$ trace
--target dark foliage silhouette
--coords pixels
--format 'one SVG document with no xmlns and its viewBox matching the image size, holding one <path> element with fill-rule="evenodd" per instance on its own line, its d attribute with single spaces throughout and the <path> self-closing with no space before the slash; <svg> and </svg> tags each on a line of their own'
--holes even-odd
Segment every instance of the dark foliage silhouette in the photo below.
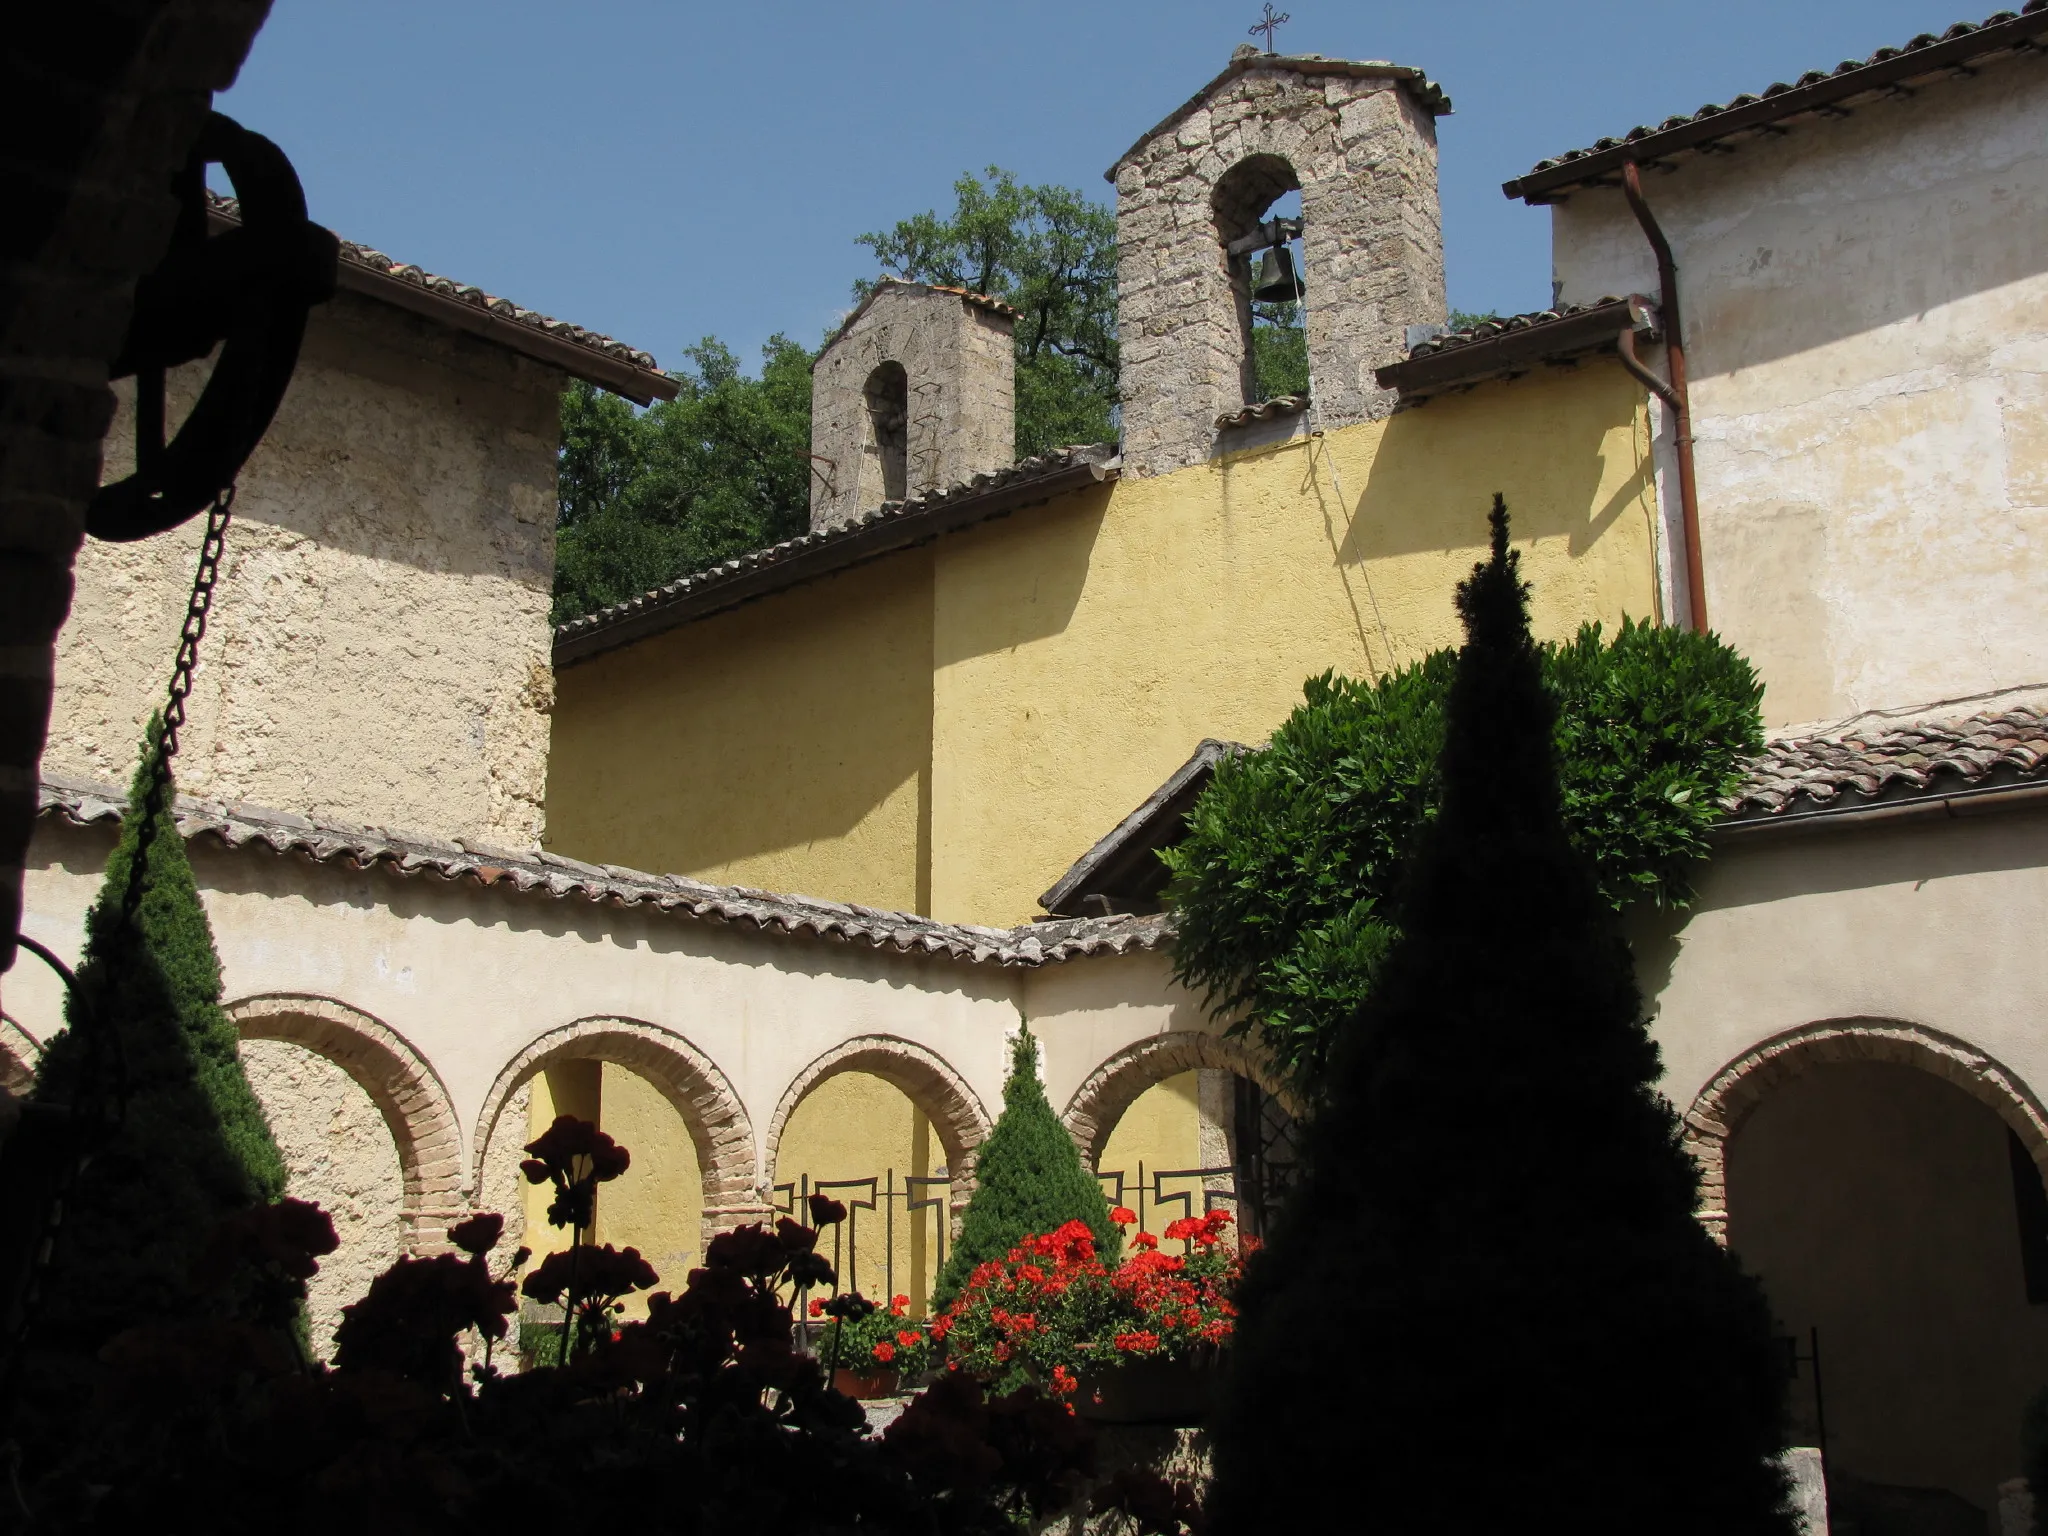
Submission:
<svg viewBox="0 0 2048 1536">
<path fill-rule="evenodd" d="M 1424 832 L 1401 893 L 1401 935 L 1339 1053 L 1328 1103 L 1312 1124 L 1306 1174 L 1268 1249 L 1249 1265 L 1229 1392 L 1216 1431 L 1213 1529 L 1231 1533 L 1322 1529 L 1334 1509 L 1384 1531 L 1491 1532 L 1538 1516 L 1583 1532 L 1786 1533 L 1778 1371 L 1765 1299 L 1693 1217 L 1698 1181 L 1671 1107 L 1653 1088 L 1659 1070 L 1622 940 L 1561 820 L 1552 697 L 1543 689 L 1503 504 L 1495 498 L 1492 555 L 1458 591 L 1467 636 L 1448 703 L 1439 816 Z M 1337 1372 L 1323 1343 L 1334 1300 L 1346 1305 L 1348 1347 Z"/>
</svg>

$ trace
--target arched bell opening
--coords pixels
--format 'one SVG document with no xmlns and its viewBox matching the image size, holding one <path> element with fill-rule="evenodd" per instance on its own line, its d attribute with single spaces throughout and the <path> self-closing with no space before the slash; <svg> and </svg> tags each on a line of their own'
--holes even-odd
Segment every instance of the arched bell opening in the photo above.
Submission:
<svg viewBox="0 0 2048 1536">
<path fill-rule="evenodd" d="M 1308 393 L 1307 282 L 1303 250 L 1304 225 L 1300 182 L 1292 165 L 1279 155 L 1259 154 L 1242 159 L 1219 179 L 1212 195 L 1212 213 L 1235 306 L 1241 393 L 1244 404 Z"/>
<path fill-rule="evenodd" d="M 860 512 L 870 512 L 887 503 L 901 501 L 906 497 L 909 384 L 904 365 L 891 360 L 882 362 L 870 374 L 864 387 L 867 415 L 861 474 Z"/>
</svg>

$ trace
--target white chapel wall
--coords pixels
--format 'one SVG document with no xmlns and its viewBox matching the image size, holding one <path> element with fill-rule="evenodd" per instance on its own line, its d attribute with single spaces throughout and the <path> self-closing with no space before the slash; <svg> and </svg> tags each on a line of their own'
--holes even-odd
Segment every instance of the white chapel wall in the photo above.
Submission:
<svg viewBox="0 0 2048 1536">
<path fill-rule="evenodd" d="M 1856 106 L 1847 118 L 1801 120 L 1779 139 L 1744 138 L 1733 153 L 1687 157 L 1672 174 L 1647 169 L 1643 188 L 1677 253 L 1692 387 L 1704 564 L 1711 623 L 1761 667 L 1770 724 L 1806 722 L 2048 681 L 2048 625 L 2037 596 L 2048 571 L 2048 58 L 2028 55 L 1894 99 Z M 1618 190 L 1579 190 L 1552 210 L 1555 277 L 1564 303 L 1657 287 L 1650 251 Z"/>
</svg>

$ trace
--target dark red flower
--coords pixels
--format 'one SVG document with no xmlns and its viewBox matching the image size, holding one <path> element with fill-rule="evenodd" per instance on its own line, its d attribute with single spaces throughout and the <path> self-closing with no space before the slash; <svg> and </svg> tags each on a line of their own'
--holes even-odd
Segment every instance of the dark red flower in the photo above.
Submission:
<svg viewBox="0 0 2048 1536">
<path fill-rule="evenodd" d="M 255 1206 L 223 1219 L 216 1226 L 195 1268 L 195 1277 L 202 1285 L 219 1286 L 244 1267 L 273 1268 L 293 1280 L 304 1281 L 319 1272 L 318 1258 L 334 1252 L 340 1244 L 328 1215 L 315 1204 L 287 1197 L 276 1202 Z"/>
<path fill-rule="evenodd" d="M 812 1229 L 785 1217 L 778 1220 L 776 1226 L 776 1235 L 783 1248 L 791 1254 L 810 1252 L 815 1248 L 818 1234 Z"/>
<path fill-rule="evenodd" d="M 503 1235 L 504 1216 L 494 1213 L 479 1213 L 459 1223 L 448 1231 L 449 1240 L 459 1249 L 474 1256 L 479 1256 L 491 1252 Z"/>
<path fill-rule="evenodd" d="M 731 1269 L 743 1275 L 765 1277 L 779 1272 L 788 1260 L 778 1236 L 759 1224 L 750 1224 L 716 1235 L 707 1247 L 705 1257 L 706 1267 Z"/>
<path fill-rule="evenodd" d="M 821 1194 L 814 1193 L 808 1196 L 808 1206 L 813 1226 L 819 1227 L 839 1223 L 845 1219 L 847 1209 L 843 1203 L 829 1198 Z"/>
<path fill-rule="evenodd" d="M 853 1290 L 827 1300 L 824 1307 L 825 1315 L 856 1322 L 868 1317 L 877 1310 L 875 1304 Z"/>
</svg>

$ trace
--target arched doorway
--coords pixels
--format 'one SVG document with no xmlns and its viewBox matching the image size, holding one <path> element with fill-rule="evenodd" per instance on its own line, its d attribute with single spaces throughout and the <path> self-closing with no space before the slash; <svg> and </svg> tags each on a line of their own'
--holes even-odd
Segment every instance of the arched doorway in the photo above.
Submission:
<svg viewBox="0 0 2048 1536">
<path fill-rule="evenodd" d="M 1729 1245 L 1764 1285 L 1789 1349 L 1803 1356 L 1789 1395 L 1795 1441 L 1826 1444 L 1832 1504 L 1848 1522 L 1932 1530 L 1993 1519 L 2000 1483 L 2020 1473 L 2019 1421 L 2027 1401 L 2048 1385 L 2048 1203 L 2037 1158 L 2045 1130 L 2039 1107 L 2014 1076 L 1967 1044 L 1933 1031 L 1875 1020 L 1815 1026 L 1759 1048 L 1719 1076 L 1691 1117 L 1695 1132 L 1710 1125 Z"/>
<path fill-rule="evenodd" d="M 815 1191 L 848 1205 L 848 1221 L 830 1235 L 842 1283 L 876 1300 L 905 1295 L 914 1314 L 922 1312 L 956 1229 L 956 1221 L 972 1191 L 973 1155 L 991 1127 L 987 1113 L 972 1091 L 944 1060 L 909 1041 L 872 1035 L 847 1042 L 813 1061 L 785 1090 L 769 1129 L 767 1152 L 775 1203 L 796 1215 L 806 1194 Z"/>
<path fill-rule="evenodd" d="M 331 998 L 271 993 L 238 1001 L 226 1009 L 237 1026 L 244 1069 L 286 1162 L 290 1195 L 319 1204 L 329 1215 L 341 1244 L 308 1284 L 308 1319 L 315 1352 L 325 1353 L 344 1306 L 362 1297 L 372 1280 L 401 1255 L 443 1247 L 447 1227 L 462 1215 L 460 1132 L 446 1089 L 410 1044 L 375 1017 Z"/>
<path fill-rule="evenodd" d="M 627 1148 L 632 1158 L 627 1173 L 600 1189 L 593 1241 L 638 1249 L 661 1276 L 661 1288 L 679 1292 L 711 1234 L 763 1214 L 755 1190 L 752 1126 L 720 1069 L 681 1035 L 645 1021 L 604 1017 L 561 1026 L 531 1043 L 500 1072 L 480 1112 L 472 1176 L 479 1207 L 503 1210 L 537 1259 L 567 1244 L 568 1234 L 547 1225 L 548 1190 L 526 1184 L 516 1173 L 522 1147 L 562 1113 L 590 1120 Z M 524 1323 L 554 1322 L 554 1318 L 522 1317 Z"/>
<path fill-rule="evenodd" d="M 1064 1117 L 1089 1166 L 1104 1178 L 1106 1191 L 1155 1232 L 1177 1216 L 1219 1207 L 1230 1210 L 1243 1231 L 1259 1236 L 1267 1230 L 1291 1184 L 1300 1154 L 1298 1104 L 1292 1095 L 1238 1039 L 1190 1030 L 1154 1037 L 1131 1046 L 1097 1068 L 1077 1092 Z"/>
</svg>

